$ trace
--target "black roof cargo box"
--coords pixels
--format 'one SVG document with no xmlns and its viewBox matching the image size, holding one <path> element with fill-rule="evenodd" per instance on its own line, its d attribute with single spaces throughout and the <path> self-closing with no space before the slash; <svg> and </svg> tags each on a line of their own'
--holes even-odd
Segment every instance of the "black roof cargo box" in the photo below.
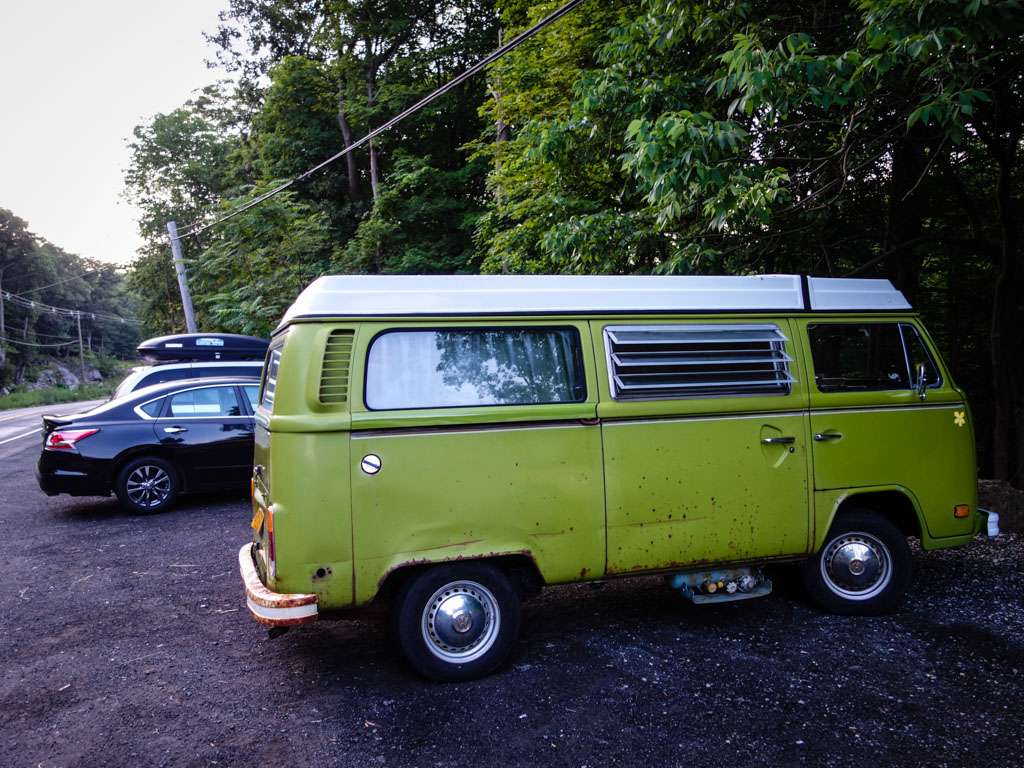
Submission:
<svg viewBox="0 0 1024 768">
<path fill-rule="evenodd" d="M 152 338 L 142 342 L 137 348 L 140 355 L 149 362 L 214 361 L 264 360 L 269 344 L 269 339 L 233 334 L 179 334 Z"/>
</svg>

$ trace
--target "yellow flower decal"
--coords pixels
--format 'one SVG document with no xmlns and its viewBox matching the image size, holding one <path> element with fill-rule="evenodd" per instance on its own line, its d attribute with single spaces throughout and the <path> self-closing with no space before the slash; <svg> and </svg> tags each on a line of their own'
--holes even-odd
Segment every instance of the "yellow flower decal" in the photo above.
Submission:
<svg viewBox="0 0 1024 768">
<path fill-rule="evenodd" d="M 954 421 L 957 427 L 962 427 L 965 425 L 966 421 L 965 411 L 954 411 Z"/>
</svg>

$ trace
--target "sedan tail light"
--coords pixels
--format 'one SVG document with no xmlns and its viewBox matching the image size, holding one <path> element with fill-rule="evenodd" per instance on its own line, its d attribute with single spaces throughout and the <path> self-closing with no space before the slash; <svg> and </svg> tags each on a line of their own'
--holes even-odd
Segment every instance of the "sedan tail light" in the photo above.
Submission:
<svg viewBox="0 0 1024 768">
<path fill-rule="evenodd" d="M 77 451 L 76 444 L 80 441 L 93 435 L 101 431 L 97 428 L 92 429 L 66 430 L 60 430 L 52 432 L 47 439 L 44 448 L 51 451 Z"/>
</svg>

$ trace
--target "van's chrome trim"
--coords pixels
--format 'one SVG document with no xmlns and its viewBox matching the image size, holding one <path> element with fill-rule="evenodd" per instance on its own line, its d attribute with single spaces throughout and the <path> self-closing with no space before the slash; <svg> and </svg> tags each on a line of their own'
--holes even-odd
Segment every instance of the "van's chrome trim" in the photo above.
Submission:
<svg viewBox="0 0 1024 768">
<path fill-rule="evenodd" d="M 759 412 L 745 412 L 730 414 L 723 413 L 682 415 L 678 414 L 664 415 L 611 417 L 604 417 L 600 420 L 604 426 L 631 425 L 654 421 L 671 422 L 705 421 L 726 420 L 753 419 L 764 419 L 805 416 L 806 411 L 763 411 Z"/>
<path fill-rule="evenodd" d="M 684 414 L 654 414 L 643 416 L 607 416 L 596 419 L 582 417 L 572 419 L 526 422 L 438 425 L 418 427 L 385 427 L 361 429 L 355 426 L 351 429 L 352 439 L 409 434 L 425 435 L 464 432 L 522 430 L 584 427 L 600 425 L 609 426 L 638 424 L 652 421 L 675 422 L 747 419 L 768 419 L 809 415 L 807 410 L 770 411 L 766 410 L 730 413 Z M 837 414 L 851 412 L 860 412 L 943 409 L 964 408 L 963 402 L 955 404 L 925 404 L 853 407 L 842 409 L 811 410 L 810 415 Z"/>
<path fill-rule="evenodd" d="M 871 405 L 867 406 L 854 406 L 843 408 L 811 407 L 810 415 L 821 415 L 860 412 L 882 412 L 908 410 L 928 410 L 951 409 L 960 409 L 965 407 L 965 403 L 961 401 L 952 403 L 930 403 L 896 404 L 888 406 Z"/>
<path fill-rule="evenodd" d="M 353 426 L 351 433 L 352 439 L 409 435 L 422 436 L 463 432 L 508 431 L 520 431 L 593 427 L 599 425 L 599 420 L 579 418 L 572 419 L 525 422 L 471 424 L 435 425 L 419 427 L 391 427 L 359 429 Z"/>
</svg>

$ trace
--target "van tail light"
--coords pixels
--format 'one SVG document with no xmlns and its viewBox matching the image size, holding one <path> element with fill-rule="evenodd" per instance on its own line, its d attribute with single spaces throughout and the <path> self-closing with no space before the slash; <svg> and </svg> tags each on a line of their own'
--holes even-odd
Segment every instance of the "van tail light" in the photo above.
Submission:
<svg viewBox="0 0 1024 768">
<path fill-rule="evenodd" d="M 268 554 L 268 565 L 271 578 L 276 578 L 276 548 L 273 515 L 272 509 L 268 508 L 266 515 L 267 550 Z"/>
<path fill-rule="evenodd" d="M 97 428 L 92 429 L 66 430 L 60 430 L 52 432 L 48 437 L 44 446 L 45 450 L 56 451 L 66 451 L 73 452 L 77 451 L 76 444 L 80 441 L 93 435 L 101 431 Z"/>
</svg>

